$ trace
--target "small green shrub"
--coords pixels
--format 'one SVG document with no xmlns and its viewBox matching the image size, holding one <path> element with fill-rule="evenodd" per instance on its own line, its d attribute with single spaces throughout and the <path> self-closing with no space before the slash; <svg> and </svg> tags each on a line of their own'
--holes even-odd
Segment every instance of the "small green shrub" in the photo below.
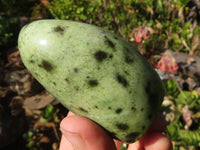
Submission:
<svg viewBox="0 0 200 150">
<path fill-rule="evenodd" d="M 169 80 L 167 84 L 166 83 L 166 88 L 168 95 L 172 102 L 171 109 L 171 119 L 167 128 L 167 136 L 173 141 L 174 147 L 175 150 L 179 150 L 179 149 L 183 148 L 187 149 L 188 148 L 194 149 L 200 146 L 200 134 L 199 136 L 200 128 L 200 106 L 199 108 L 200 102 L 200 97 L 196 91 L 183 91 L 179 92 L 178 89 L 175 88 L 176 86 L 173 80 Z"/>
<path fill-rule="evenodd" d="M 39 134 L 39 130 L 35 130 L 37 131 L 28 131 L 22 135 L 26 142 L 26 148 L 32 150 L 42 150 L 42 148 L 40 146 L 39 140 L 37 140 L 41 138 Z"/>
<path fill-rule="evenodd" d="M 0 17 L 0 45 L 5 45 L 3 44 L 9 43 L 9 38 L 13 36 L 13 35 L 9 30 L 8 32 L 8 27 L 9 29 L 11 22 L 10 24 L 10 20 L 7 20 L 5 17 L 1 16 Z"/>
<path fill-rule="evenodd" d="M 17 44 L 18 34 L 21 27 L 20 24 L 20 17 L 24 16 L 31 17 L 32 12 L 33 10 L 33 6 L 38 3 L 39 3 L 39 0 L 1 0 L 0 3 L 0 46 L 0 67 L 1 67 L 5 64 L 6 60 L 7 60 L 6 55 L 8 49 L 16 46 Z"/>
<path fill-rule="evenodd" d="M 60 121 L 55 119 L 56 118 L 59 111 L 60 110 L 56 108 L 52 105 L 50 104 L 45 108 L 44 112 L 43 110 L 41 114 L 42 118 L 40 120 L 41 123 L 53 122 L 58 121 Z"/>
<path fill-rule="evenodd" d="M 5 55 L 3 49 L 7 47 L 6 45 L 11 45 L 11 44 L 13 41 L 13 35 L 12 30 L 10 30 L 12 26 L 12 24 L 11 20 L 8 19 L 2 16 L 0 16 L 0 67 L 3 66 L 3 65 L 5 61 Z"/>
<path fill-rule="evenodd" d="M 151 39 L 143 40 L 143 46 L 147 51 L 151 50 L 160 52 L 166 49 L 171 49 L 175 51 L 181 51 L 192 54 L 200 52 L 200 44 L 196 44 L 200 42 L 200 26 L 197 24 L 198 20 L 194 16 L 192 20 L 189 20 L 187 16 L 191 15 L 193 10 L 188 6 L 189 0 L 174 0 L 170 1 L 166 0 L 140 1 L 136 0 L 126 0 L 122 1 L 118 0 L 97 0 L 93 1 L 89 0 L 78 1 L 68 0 L 51 0 L 49 5 L 47 7 L 50 12 L 54 18 L 59 19 L 64 19 L 85 22 L 97 25 L 108 29 L 114 32 L 119 34 L 125 38 L 129 40 L 135 36 L 129 37 L 130 33 L 139 26 L 145 25 L 152 27 L 155 31 Z"/>
</svg>

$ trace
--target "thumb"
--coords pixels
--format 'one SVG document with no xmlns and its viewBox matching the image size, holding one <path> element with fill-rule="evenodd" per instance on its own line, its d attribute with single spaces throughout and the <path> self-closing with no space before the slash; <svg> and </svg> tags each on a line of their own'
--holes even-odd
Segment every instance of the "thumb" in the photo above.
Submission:
<svg viewBox="0 0 200 150">
<path fill-rule="evenodd" d="M 81 136 L 77 133 L 71 133 L 66 131 L 62 131 L 63 134 L 62 137 L 60 145 L 60 150 L 86 150 L 87 148 L 85 141 L 83 140 Z"/>
<path fill-rule="evenodd" d="M 63 119 L 60 125 L 61 130 L 63 135 L 60 147 L 60 150 L 74 150 L 72 149 L 81 150 L 116 150 L 115 144 L 114 143 L 112 139 L 103 128 L 102 128 L 94 122 L 84 117 L 73 115 L 72 115 Z"/>
</svg>

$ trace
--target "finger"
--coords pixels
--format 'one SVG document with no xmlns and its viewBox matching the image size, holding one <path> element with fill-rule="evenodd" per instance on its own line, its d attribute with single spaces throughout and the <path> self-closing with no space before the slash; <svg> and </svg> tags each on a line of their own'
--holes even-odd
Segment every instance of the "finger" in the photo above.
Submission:
<svg viewBox="0 0 200 150">
<path fill-rule="evenodd" d="M 74 150 L 74 148 L 73 148 L 71 143 L 66 139 L 68 138 L 64 138 L 66 137 L 62 135 L 61 139 L 60 146 L 59 150 L 66 150 L 66 149 L 70 150 Z M 74 115 L 70 110 L 69 113 L 68 112 L 67 116 L 73 116 Z"/>
<path fill-rule="evenodd" d="M 70 113 L 60 124 L 61 130 L 63 132 L 63 136 L 70 142 L 72 146 L 70 147 L 69 146 L 64 149 L 71 150 L 70 148 L 73 147 L 74 149 L 81 150 L 117 150 L 113 141 L 106 132 L 102 128 L 92 121 L 84 117 L 74 115 Z"/>
<path fill-rule="evenodd" d="M 141 140 L 139 140 L 131 144 L 130 143 L 127 150 L 145 150 L 144 147 L 144 145 Z"/>
<path fill-rule="evenodd" d="M 167 124 L 167 123 L 163 115 L 162 116 L 161 114 L 156 117 L 151 125 L 147 131 L 139 140 L 134 143 L 129 145 L 128 150 L 154 150 L 152 149 L 161 150 L 171 150 L 172 148 L 172 144 L 168 137 L 167 137 L 161 133 L 166 130 Z"/>
<path fill-rule="evenodd" d="M 145 150 L 147 149 L 151 150 L 155 149 L 162 150 L 171 150 L 172 148 L 172 144 L 169 138 L 163 134 L 161 133 L 164 132 L 167 128 L 167 123 L 164 116 L 161 114 L 159 114 L 154 120 L 147 132 L 145 133 L 141 139 L 143 144 L 143 148 L 144 146 Z"/>
<path fill-rule="evenodd" d="M 153 133 L 148 136 L 146 136 L 143 140 L 143 141 L 140 140 L 134 143 L 129 145 L 128 150 L 172 150 L 172 144 L 170 140 L 166 136 L 161 133 Z"/>
<path fill-rule="evenodd" d="M 63 136 L 62 136 L 60 144 L 59 150 L 74 150 L 71 143 L 66 139 L 68 138 L 66 138 Z"/>
<path fill-rule="evenodd" d="M 67 115 L 67 116 L 71 116 L 75 115 L 73 112 L 69 111 Z"/>
<path fill-rule="evenodd" d="M 114 139 L 114 142 L 117 150 L 120 150 L 121 144 L 122 142 L 118 140 Z M 76 115 L 70 111 L 69 112 L 67 116 L 71 116 Z"/>
<path fill-rule="evenodd" d="M 158 133 L 154 133 L 150 134 L 143 139 L 143 142 L 145 150 L 172 150 L 172 144 L 168 137 L 162 134 L 163 133 L 156 132 Z"/>
<path fill-rule="evenodd" d="M 121 150 L 120 149 L 122 142 L 118 140 L 114 139 L 114 142 L 117 150 Z"/>
</svg>

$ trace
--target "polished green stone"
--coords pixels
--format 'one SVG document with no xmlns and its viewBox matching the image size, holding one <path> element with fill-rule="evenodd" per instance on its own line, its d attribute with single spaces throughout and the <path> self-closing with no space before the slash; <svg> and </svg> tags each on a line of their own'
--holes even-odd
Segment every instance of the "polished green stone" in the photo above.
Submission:
<svg viewBox="0 0 200 150">
<path fill-rule="evenodd" d="M 51 93 L 68 109 L 76 114 L 84 116 L 96 122 L 108 131 L 112 136 L 125 142 L 131 143 L 138 139 L 143 135 L 150 125 L 155 116 L 159 110 L 164 96 L 164 89 L 160 79 L 152 67 L 143 56 L 126 41 L 117 35 L 105 29 L 97 27 L 93 25 L 78 22 L 63 20 L 52 20 L 41 20 L 35 21 L 23 27 L 19 35 L 18 45 L 23 62 L 32 75 Z"/>
</svg>

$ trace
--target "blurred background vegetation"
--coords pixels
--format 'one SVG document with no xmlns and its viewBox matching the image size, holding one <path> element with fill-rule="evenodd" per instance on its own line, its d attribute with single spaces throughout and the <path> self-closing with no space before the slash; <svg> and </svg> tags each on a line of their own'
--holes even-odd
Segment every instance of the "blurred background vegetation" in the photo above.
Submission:
<svg viewBox="0 0 200 150">
<path fill-rule="evenodd" d="M 143 50 L 147 52 L 159 53 L 167 49 L 170 49 L 174 51 L 180 51 L 191 54 L 199 55 L 200 49 L 199 42 L 200 44 L 200 36 L 199 38 L 200 30 L 200 5 L 198 0 L 146 0 L 122 0 L 124 1 L 116 0 L 58 0 L 1 0 L 0 7 L 1 7 L 0 14 L 0 38 L 1 58 L 4 57 L 4 53 L 7 48 L 17 44 L 17 38 L 19 31 L 23 24 L 23 19 L 28 19 L 29 21 L 37 19 L 47 18 L 60 19 L 64 19 L 85 22 L 106 28 L 120 35 L 130 41 L 133 41 L 134 36 L 130 37 L 129 35 L 140 26 L 145 25 L 154 28 L 154 33 L 151 37 L 143 41 Z"/>
<path fill-rule="evenodd" d="M 200 56 L 200 0 L 1 0 L 0 5 L 0 67 L 4 67 L 7 62 L 7 56 L 10 48 L 17 46 L 17 42 L 18 34 L 22 26 L 34 20 L 41 19 L 63 19 L 84 22 L 102 27 L 108 29 L 117 34 L 123 37 L 133 44 L 139 51 L 149 59 L 153 55 L 159 55 L 159 59 L 164 51 L 169 50 L 176 52 L 180 52 L 194 56 Z M 175 80 L 168 80 L 165 85 L 167 90 L 166 98 L 170 101 L 164 109 L 169 108 L 173 110 L 165 116 L 171 121 L 166 134 L 173 140 L 174 149 L 200 149 L 200 113 L 200 96 L 195 90 L 185 91 L 179 90 Z M 28 131 L 24 136 L 29 144 L 31 150 L 34 146 L 29 143 L 37 143 L 33 138 L 33 134 L 37 134 L 37 132 Z M 187 121 L 184 121 L 184 110 L 193 112 L 190 117 L 194 122 L 186 128 Z M 51 114 L 56 112 L 52 105 L 50 114 L 41 113 L 45 114 L 47 122 L 53 121 Z M 152 34 L 145 37 L 140 36 L 145 28 L 147 34 Z M 141 39 L 137 41 L 138 35 Z M 170 114 L 172 119 L 170 120 Z"/>
</svg>

